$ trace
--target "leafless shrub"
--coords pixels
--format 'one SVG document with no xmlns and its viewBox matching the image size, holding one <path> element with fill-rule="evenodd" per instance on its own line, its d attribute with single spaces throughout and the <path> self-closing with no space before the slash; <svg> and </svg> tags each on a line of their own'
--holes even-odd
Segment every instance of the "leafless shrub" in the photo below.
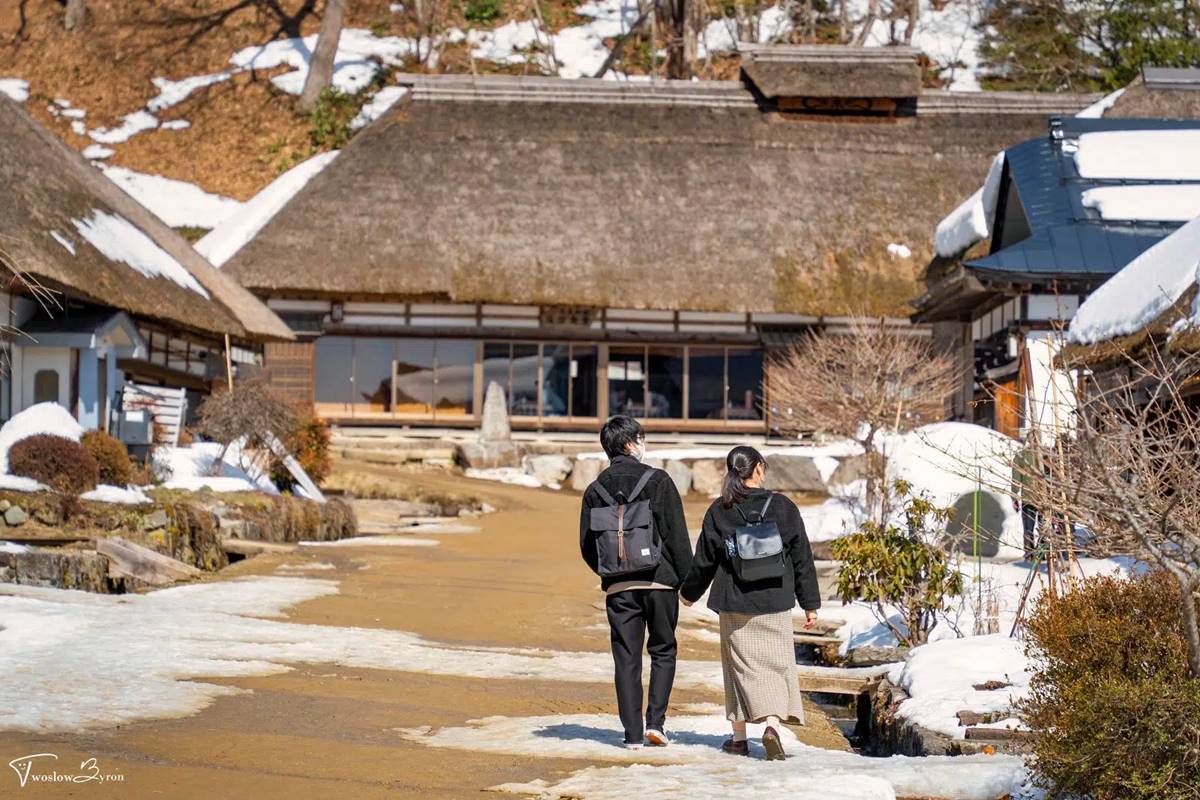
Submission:
<svg viewBox="0 0 1200 800">
<path fill-rule="evenodd" d="M 245 449 L 268 451 L 285 441 L 302 423 L 293 403 L 276 392 L 261 377 L 236 383 L 231 389 L 216 392 L 206 399 L 199 408 L 199 430 L 206 437 L 223 445 L 221 456 L 214 463 L 214 469 L 219 469 L 225 454 L 231 444 L 241 440 Z"/>
<path fill-rule="evenodd" d="M 879 320 L 856 317 L 850 321 L 848 333 L 811 333 L 782 353 L 769 365 L 767 395 L 774 411 L 772 421 L 788 434 L 822 433 L 856 440 L 866 452 L 866 506 L 869 513 L 878 510 L 881 520 L 888 518 L 887 498 L 881 490 L 886 484 L 886 459 L 878 446 L 880 434 L 901 432 L 945 418 L 948 398 L 958 386 L 961 372 L 949 356 L 932 351 L 929 341 Z"/>
</svg>

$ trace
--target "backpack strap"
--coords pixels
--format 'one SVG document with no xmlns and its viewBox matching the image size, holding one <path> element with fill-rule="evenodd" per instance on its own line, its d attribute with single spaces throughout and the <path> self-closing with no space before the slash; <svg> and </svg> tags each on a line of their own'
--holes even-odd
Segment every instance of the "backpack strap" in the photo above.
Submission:
<svg viewBox="0 0 1200 800">
<path fill-rule="evenodd" d="M 631 493 L 626 499 L 626 503 L 633 503 L 643 490 L 654 473 L 654 468 L 647 468 L 637 482 L 634 487 Z"/>
<path fill-rule="evenodd" d="M 775 494 L 771 492 L 768 497 L 762 508 L 758 513 L 758 522 L 762 522 L 765 518 L 767 510 Z M 746 523 L 751 524 L 749 519 L 746 514 L 739 505 L 734 506 L 736 509 Z"/>
<path fill-rule="evenodd" d="M 615 499 L 607 490 L 598 479 L 592 482 L 592 486 L 606 503 L 611 506 L 619 505 Z"/>
</svg>

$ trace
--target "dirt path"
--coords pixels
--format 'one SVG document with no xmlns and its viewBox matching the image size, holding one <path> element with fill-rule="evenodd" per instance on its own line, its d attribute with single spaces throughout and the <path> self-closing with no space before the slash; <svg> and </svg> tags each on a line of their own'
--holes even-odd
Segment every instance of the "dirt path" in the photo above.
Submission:
<svg viewBox="0 0 1200 800">
<path fill-rule="evenodd" d="M 303 664 L 285 674 L 259 678 L 203 679 L 252 691 L 220 698 L 201 713 L 185 718 L 136 723 L 98 732 L 44 735 L 0 733 L 0 797 L 195 798 L 460 798 L 500 783 L 559 777 L 590 762 L 558 758 L 539 759 L 431 748 L 401 740 L 394 728 L 452 725 L 491 715 L 615 714 L 611 685 L 566 682 L 459 678 L 386 670 L 353 669 L 325 664 Z M 326 625 L 385 628 L 413 632 L 440 642 L 606 652 L 607 638 L 597 580 L 579 560 L 577 550 L 578 496 L 485 484 L 477 492 L 500 510 L 471 523 L 480 526 L 480 533 L 441 535 L 438 547 L 304 547 L 297 554 L 249 559 L 226 570 L 228 576 L 272 573 L 283 563 L 327 562 L 336 568 L 307 574 L 339 581 L 339 593 L 300 604 L 288 613 L 289 621 Z M 122 773 L 123 783 L 19 786 L 7 762 L 23 754 L 55 752 L 64 771 L 93 756 L 102 771 Z M 808 727 L 796 730 L 803 740 L 821 747 L 845 747 L 841 734 L 813 707 Z M 681 658 L 717 659 L 715 644 L 683 638 Z M 676 690 L 672 704 L 722 701 L 717 691 Z M 462 492 L 464 480 L 430 475 L 427 479 Z M 703 506 L 688 505 L 690 521 L 698 521 Z"/>
</svg>

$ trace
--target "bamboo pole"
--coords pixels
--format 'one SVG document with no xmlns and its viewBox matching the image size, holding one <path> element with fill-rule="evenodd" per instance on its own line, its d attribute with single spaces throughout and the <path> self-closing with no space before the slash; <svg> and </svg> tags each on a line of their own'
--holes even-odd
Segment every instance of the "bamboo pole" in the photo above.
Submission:
<svg viewBox="0 0 1200 800">
<path fill-rule="evenodd" d="M 227 388 L 232 392 L 233 386 L 231 351 L 230 336 L 226 332 L 224 336 L 225 354 L 225 360 L 227 379 Z"/>
</svg>

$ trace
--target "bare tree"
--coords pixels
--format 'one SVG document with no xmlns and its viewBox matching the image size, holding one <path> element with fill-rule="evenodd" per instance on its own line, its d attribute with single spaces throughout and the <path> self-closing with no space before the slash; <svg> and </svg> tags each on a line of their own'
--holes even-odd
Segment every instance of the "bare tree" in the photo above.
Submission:
<svg viewBox="0 0 1200 800">
<path fill-rule="evenodd" d="M 86 23 L 88 9 L 87 11 L 86 0 L 67 0 L 64 22 L 65 30 L 72 32 L 82 30 Z"/>
<path fill-rule="evenodd" d="M 668 79 L 688 79 L 691 74 L 691 63 L 686 57 L 687 48 L 685 44 L 688 25 L 688 17 L 691 12 L 688 6 L 696 0 L 657 0 L 658 22 L 665 34 L 667 58 L 666 65 Z"/>
<path fill-rule="evenodd" d="M 319 96 L 331 85 L 337 50 L 342 28 L 345 8 L 345 0 L 326 0 L 324 15 L 301 95 L 297 104 L 298 111 L 310 113 L 315 109 Z"/>
<path fill-rule="evenodd" d="M 227 451 L 234 442 L 241 441 L 243 450 L 273 451 L 280 442 L 286 442 L 304 424 L 295 405 L 270 387 L 265 379 L 258 378 L 235 383 L 232 389 L 216 392 L 205 399 L 199 409 L 199 430 L 204 436 L 223 445 L 220 455 L 213 463 L 214 474 L 219 474 Z"/>
<path fill-rule="evenodd" d="M 854 439 L 863 447 L 867 461 L 866 478 L 866 506 L 868 513 L 879 512 L 878 520 L 887 520 L 890 510 L 886 494 L 886 457 L 881 451 L 881 434 L 905 431 L 946 417 L 947 400 L 958 387 L 961 373 L 951 356 L 932 351 L 929 340 L 889 325 L 884 321 L 858 317 L 851 319 L 847 333 L 810 333 L 768 364 L 766 394 L 772 409 L 771 422 L 786 433 L 799 434 L 816 432 Z"/>
<path fill-rule="evenodd" d="M 1043 545 L 1058 553 L 1067 553 L 1082 545 L 1107 555 L 1130 555 L 1162 568 L 1177 581 L 1182 591 L 1181 615 L 1189 648 L 1189 665 L 1193 677 L 1200 677 L 1200 456 L 1200 411 L 1194 385 L 1200 370 L 1200 355 L 1165 354 L 1151 339 L 1134 354 L 1122 352 L 1101 372 L 1082 368 L 1071 398 L 1061 398 L 1078 409 L 1074 434 L 1043 443 L 1038 459 L 1014 466 L 1014 472 L 1022 472 L 1024 498 L 1048 517 L 1041 531 Z M 1080 542 L 1078 530 L 1089 532 Z"/>
</svg>

